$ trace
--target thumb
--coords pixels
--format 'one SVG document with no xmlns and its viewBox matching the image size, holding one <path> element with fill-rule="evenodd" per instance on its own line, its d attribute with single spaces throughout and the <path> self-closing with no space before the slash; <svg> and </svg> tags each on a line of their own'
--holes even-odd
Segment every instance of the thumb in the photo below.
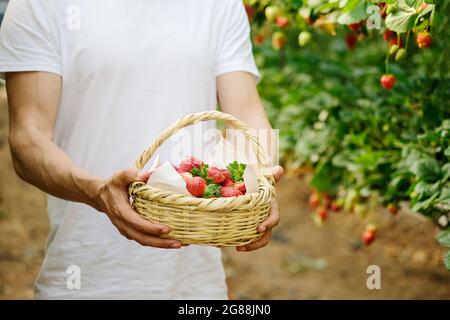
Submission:
<svg viewBox="0 0 450 320">
<path fill-rule="evenodd" d="M 123 170 L 115 174 L 113 178 L 114 182 L 115 182 L 121 185 L 127 185 L 133 182 L 137 181 L 144 182 L 148 180 L 149 174 L 147 172 L 133 168 L 128 168 L 130 169 Z"/>
</svg>

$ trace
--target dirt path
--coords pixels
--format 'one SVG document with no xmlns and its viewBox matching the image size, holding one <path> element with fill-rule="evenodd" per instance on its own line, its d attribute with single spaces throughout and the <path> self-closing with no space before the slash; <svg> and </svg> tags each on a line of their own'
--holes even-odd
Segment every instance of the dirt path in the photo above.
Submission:
<svg viewBox="0 0 450 320">
<path fill-rule="evenodd" d="M 444 269 L 440 260 L 443 250 L 434 242 L 435 227 L 403 213 L 394 218 L 381 209 L 379 239 L 369 248 L 360 247 L 359 240 L 364 224 L 352 215 L 337 214 L 332 216 L 324 227 L 319 230 L 312 222 L 307 207 L 308 188 L 305 181 L 294 178 L 287 178 L 279 185 L 279 198 L 281 207 L 282 221 L 269 247 L 252 253 L 237 253 L 230 249 L 225 250 L 224 259 L 232 299 L 386 299 L 450 299 L 450 273 Z M 32 286 L 42 260 L 48 227 L 44 194 L 19 180 L 14 174 L 7 144 L 7 112 L 4 91 L 0 90 L 0 299 L 32 298 Z M 369 290 L 366 286 L 366 268 L 373 263 L 381 267 L 381 290 Z"/>
</svg>

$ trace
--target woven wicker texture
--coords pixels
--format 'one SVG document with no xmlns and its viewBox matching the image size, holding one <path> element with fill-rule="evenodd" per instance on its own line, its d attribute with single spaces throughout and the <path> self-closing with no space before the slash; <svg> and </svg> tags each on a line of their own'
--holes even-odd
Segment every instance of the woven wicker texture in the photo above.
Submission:
<svg viewBox="0 0 450 320">
<path fill-rule="evenodd" d="M 257 226 L 268 217 L 272 200 L 275 193 L 273 175 L 262 175 L 258 176 L 259 192 L 247 194 L 239 197 L 219 198 L 197 198 L 155 188 L 141 182 L 133 182 L 129 188 L 129 193 L 133 200 L 132 205 L 139 214 L 152 222 L 166 225 L 171 228 L 171 232 L 163 237 L 178 240 L 184 244 L 193 244 L 217 246 L 233 246 L 246 244 L 258 240 L 262 235 L 257 230 Z M 230 127 L 240 130 L 251 144 L 256 155 L 260 171 L 267 173 L 268 159 L 255 134 L 250 128 L 241 121 L 230 115 L 217 111 L 210 111 L 188 115 L 178 120 L 159 135 L 150 147 L 145 150 L 136 161 L 135 166 L 141 170 L 158 148 L 168 139 L 180 129 L 203 121 L 216 120 L 222 120 Z"/>
</svg>

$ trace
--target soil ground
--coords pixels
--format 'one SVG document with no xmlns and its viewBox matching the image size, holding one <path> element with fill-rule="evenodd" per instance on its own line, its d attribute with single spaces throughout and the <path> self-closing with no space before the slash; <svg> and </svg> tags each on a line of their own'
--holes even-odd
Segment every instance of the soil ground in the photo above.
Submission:
<svg viewBox="0 0 450 320">
<path fill-rule="evenodd" d="M 446 271 L 441 260 L 444 251 L 434 240 L 437 231 L 433 225 L 401 211 L 396 217 L 391 216 L 381 207 L 378 213 L 380 229 L 378 239 L 369 247 L 362 246 L 359 239 L 365 225 L 359 218 L 346 213 L 333 214 L 321 229 L 312 222 L 307 202 L 310 191 L 305 180 L 287 176 L 279 185 L 279 200 L 282 219 L 269 246 L 256 252 L 238 253 L 231 249 L 224 249 L 224 258 L 231 299 L 450 299 L 450 272 Z M 45 210 L 45 197 L 43 193 L 22 181 L 14 174 L 7 142 L 7 109 L 4 89 L 0 89 L 0 299 L 31 299 L 33 295 L 33 284 L 43 258 L 45 242 L 48 230 L 48 222 Z M 368 290 L 366 283 L 368 276 L 367 267 L 371 265 L 378 265 L 381 271 L 381 289 Z"/>
</svg>

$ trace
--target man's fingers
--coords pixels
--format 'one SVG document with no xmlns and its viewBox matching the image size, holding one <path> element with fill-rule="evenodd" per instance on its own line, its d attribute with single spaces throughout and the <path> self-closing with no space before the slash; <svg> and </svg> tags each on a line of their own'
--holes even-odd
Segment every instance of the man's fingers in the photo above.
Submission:
<svg viewBox="0 0 450 320">
<path fill-rule="evenodd" d="M 251 243 L 247 245 L 237 247 L 236 249 L 237 251 L 246 252 L 255 250 L 263 247 L 267 245 L 270 240 L 272 233 L 272 232 L 273 231 L 269 230 L 258 240 L 255 242 Z"/>
<path fill-rule="evenodd" d="M 181 248 L 182 244 L 179 241 L 167 239 L 163 239 L 140 232 L 126 225 L 123 221 L 116 222 L 116 227 L 119 229 L 120 233 L 130 240 L 133 240 L 144 246 L 148 246 L 153 247 L 171 249 L 176 249 Z"/>
<path fill-rule="evenodd" d="M 149 173 L 146 172 L 141 170 L 138 170 L 134 168 L 130 168 L 121 171 L 115 174 L 112 179 L 115 184 L 122 186 L 127 186 L 131 183 L 135 181 L 139 181 L 143 182 L 147 181 L 149 177 Z"/>
<path fill-rule="evenodd" d="M 276 182 L 278 182 L 282 177 L 284 173 L 284 171 L 283 167 L 279 166 L 276 166 L 272 168 L 273 175 Z"/>
<path fill-rule="evenodd" d="M 140 232 L 158 236 L 169 233 L 171 229 L 167 226 L 153 223 L 145 219 L 137 214 L 127 203 L 120 208 L 119 207 L 121 217 L 126 224 L 132 228 Z"/>
<path fill-rule="evenodd" d="M 262 233 L 273 228 L 278 225 L 279 219 L 280 219 L 279 214 L 278 205 L 276 201 L 274 201 L 272 205 L 271 210 L 269 217 L 258 226 L 258 232 Z"/>
</svg>

